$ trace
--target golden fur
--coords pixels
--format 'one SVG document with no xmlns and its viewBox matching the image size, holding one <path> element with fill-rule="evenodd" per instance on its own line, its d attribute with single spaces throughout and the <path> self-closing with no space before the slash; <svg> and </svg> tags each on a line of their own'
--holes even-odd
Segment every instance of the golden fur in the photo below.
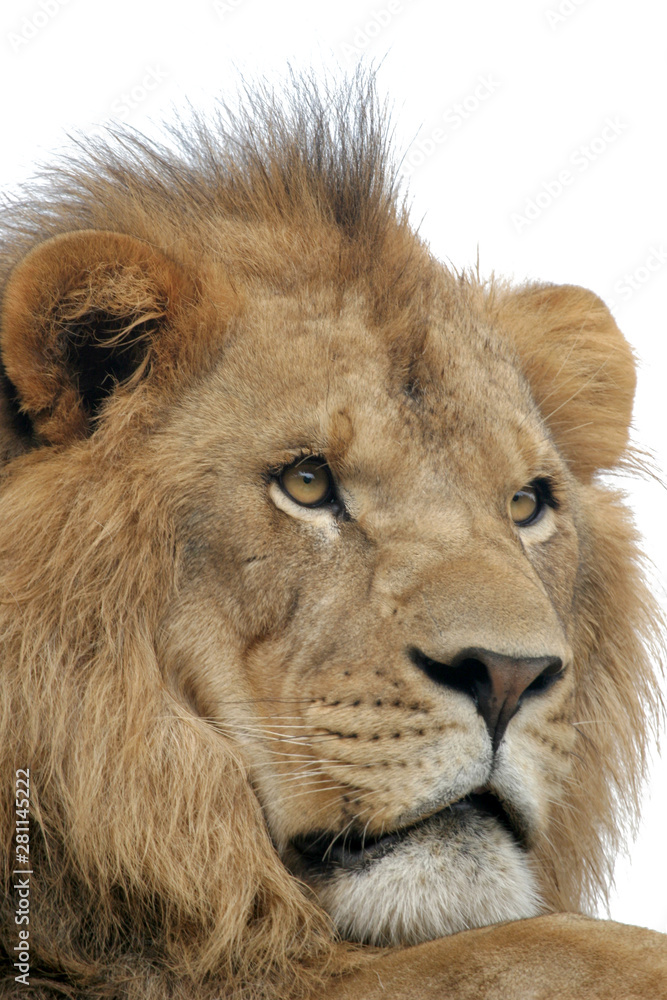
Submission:
<svg viewBox="0 0 667 1000">
<path fill-rule="evenodd" d="M 637 539 L 621 497 L 596 475 L 628 462 L 626 449 L 634 383 L 632 355 L 603 303 L 582 288 L 488 284 L 446 272 L 411 229 L 394 182 L 383 115 L 362 75 L 347 91 L 332 92 L 299 81 L 287 104 L 260 90 L 238 115 L 179 131 L 177 152 L 127 134 L 51 171 L 44 186 L 3 210 L 0 463 L 1 812 L 5 854 L 2 948 L 11 957 L 16 935 L 12 882 L 15 770 L 31 768 L 31 996 L 88 998 L 281 998 L 372 995 L 377 976 L 357 971 L 371 959 L 386 961 L 387 996 L 496 996 L 483 978 L 490 967 L 523 990 L 536 974 L 529 941 L 552 940 L 571 955 L 577 948 L 549 915 L 517 925 L 520 972 L 488 929 L 420 945 L 450 930 L 539 913 L 589 910 L 608 888 L 611 862 L 635 803 L 658 698 L 651 660 L 657 614 L 642 579 Z M 515 857 L 526 881 L 514 909 L 433 915 L 435 933 L 406 912 L 380 929 L 349 923 L 346 881 L 318 889 L 293 859 L 298 837 L 322 830 L 344 835 L 351 823 L 371 837 L 422 819 L 426 801 L 450 802 L 481 785 L 524 810 L 529 861 L 485 818 L 484 877 Z M 493 780 L 486 729 L 470 700 L 432 683 L 403 655 L 408 643 L 442 660 L 466 645 L 528 658 L 558 653 L 567 666 L 564 678 L 521 708 L 501 743 L 499 777 Z M 280 470 L 304 453 L 325 456 L 340 485 L 347 517 L 295 506 L 276 483 Z M 503 499 L 540 473 L 555 482 L 559 503 L 519 544 Z M 657 998 L 664 967 L 653 936 L 636 934 L 641 994 Z M 618 941 L 583 921 L 582 947 L 617 953 Z M 333 924 L 355 941 L 417 945 L 404 951 L 340 943 Z M 548 975 L 552 991 L 574 989 L 564 965 Z M 3 995 L 22 996 L 9 960 Z M 411 967 L 433 986 L 408 986 Z M 635 996 L 624 982 L 609 998 Z M 442 980 L 428 964 L 441 953 Z M 404 860 L 396 877 L 412 878 Z"/>
</svg>

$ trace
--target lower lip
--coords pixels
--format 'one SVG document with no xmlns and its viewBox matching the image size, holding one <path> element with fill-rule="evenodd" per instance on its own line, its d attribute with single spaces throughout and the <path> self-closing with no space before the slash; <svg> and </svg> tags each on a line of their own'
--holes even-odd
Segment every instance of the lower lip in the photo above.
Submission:
<svg viewBox="0 0 667 1000">
<path fill-rule="evenodd" d="M 393 849 L 395 845 L 409 838 L 412 833 L 439 816 L 447 816 L 453 813 L 473 812 L 479 815 L 493 818 L 508 831 L 519 846 L 525 847 L 525 837 L 511 823 L 499 800 L 489 793 L 474 792 L 464 798 L 452 803 L 439 812 L 409 827 L 387 834 L 382 837 L 365 841 L 359 836 L 331 839 L 331 833 L 323 833 L 319 836 L 302 838 L 301 847 L 297 840 L 293 845 L 306 867 L 314 874 L 332 869 L 356 868 L 383 856 Z M 328 842 L 328 846 L 322 851 L 322 842 Z"/>
</svg>

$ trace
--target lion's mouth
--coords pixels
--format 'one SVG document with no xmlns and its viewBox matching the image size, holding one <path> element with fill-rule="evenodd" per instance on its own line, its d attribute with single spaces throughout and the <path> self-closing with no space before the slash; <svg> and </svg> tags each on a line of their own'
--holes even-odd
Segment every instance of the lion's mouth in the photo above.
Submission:
<svg viewBox="0 0 667 1000">
<path fill-rule="evenodd" d="M 517 814 L 492 792 L 481 790 L 469 794 L 450 804 L 438 812 L 409 826 L 377 836 L 353 830 L 333 835 L 330 831 L 316 831 L 293 838 L 290 845 L 296 855 L 297 866 L 312 875 L 323 874 L 332 869 L 357 869 L 380 859 L 429 825 L 433 826 L 440 820 L 454 821 L 459 817 L 463 822 L 465 816 L 491 817 L 509 833 L 518 846 L 525 849 L 527 837 L 525 828 Z"/>
</svg>

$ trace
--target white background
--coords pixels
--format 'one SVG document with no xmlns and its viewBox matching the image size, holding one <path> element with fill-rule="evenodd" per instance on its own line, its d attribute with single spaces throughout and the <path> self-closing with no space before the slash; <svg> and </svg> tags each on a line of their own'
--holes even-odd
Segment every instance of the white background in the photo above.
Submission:
<svg viewBox="0 0 667 1000">
<path fill-rule="evenodd" d="M 286 64 L 350 68 L 360 56 L 382 59 L 380 86 L 395 101 L 398 143 L 406 150 L 414 219 L 438 256 L 460 267 L 476 263 L 478 248 L 481 273 L 582 284 L 609 301 L 640 362 L 634 437 L 655 454 L 659 467 L 667 469 L 664 305 L 667 289 L 667 225 L 665 195 L 665 16 L 656 0 L 530 0 L 447 2 L 436 0 L 396 0 L 316 2 L 256 0 L 5 0 L 0 11 L 1 183 L 4 190 L 33 172 L 35 163 L 63 146 L 65 130 L 88 131 L 111 119 L 149 130 L 186 98 L 206 106 L 217 93 L 233 93 L 239 74 L 281 76 Z M 617 919 L 667 931 L 667 766 L 656 763 L 631 864 L 620 861 L 610 914 Z M 655 483 L 628 481 L 626 487 L 663 587 L 667 565 L 664 489 Z M 567 169 L 571 183 L 558 188 L 557 178 Z"/>
</svg>

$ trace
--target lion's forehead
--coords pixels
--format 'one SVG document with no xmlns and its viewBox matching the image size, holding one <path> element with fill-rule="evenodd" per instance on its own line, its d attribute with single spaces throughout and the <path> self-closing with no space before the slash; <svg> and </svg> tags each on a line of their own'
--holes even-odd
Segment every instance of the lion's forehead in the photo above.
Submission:
<svg viewBox="0 0 667 1000">
<path fill-rule="evenodd" d="M 381 479 L 420 476 L 443 476 L 450 484 L 458 466 L 469 478 L 473 470 L 495 468 L 499 476 L 520 476 L 522 466 L 528 471 L 552 448 L 513 353 L 484 317 L 437 301 L 408 323 L 371 325 L 365 303 L 357 294 L 334 310 L 324 294 L 307 297 L 259 296 L 239 321 L 214 378 L 215 391 L 209 393 L 208 424 L 229 427 L 228 409 L 234 412 L 247 435 L 248 449 L 269 460 L 283 448 L 324 453 L 333 466 L 357 474 L 368 472 Z"/>
</svg>

